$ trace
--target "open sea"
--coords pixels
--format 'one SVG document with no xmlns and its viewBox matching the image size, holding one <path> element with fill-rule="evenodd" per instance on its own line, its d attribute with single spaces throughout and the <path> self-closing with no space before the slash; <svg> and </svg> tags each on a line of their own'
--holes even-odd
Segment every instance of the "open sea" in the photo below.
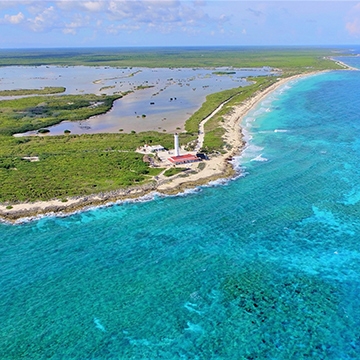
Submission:
<svg viewBox="0 0 360 360">
<path fill-rule="evenodd" d="M 16 225 L 0 224 L 0 359 L 360 359 L 360 71 L 333 71 L 293 81 L 266 98 L 243 122 L 243 131 L 248 143 L 246 150 L 235 162 L 240 174 L 237 179 L 200 188 L 179 196 L 165 197 L 155 196 L 150 200 L 125 203 L 78 213 L 67 217 L 48 217 Z M 352 58 L 352 65 L 360 67 L 360 58 Z"/>
</svg>

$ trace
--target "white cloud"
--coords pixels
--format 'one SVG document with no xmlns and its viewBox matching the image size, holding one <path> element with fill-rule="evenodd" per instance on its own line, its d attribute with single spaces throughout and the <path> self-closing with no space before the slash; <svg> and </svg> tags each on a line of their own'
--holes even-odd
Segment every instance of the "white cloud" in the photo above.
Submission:
<svg viewBox="0 0 360 360">
<path fill-rule="evenodd" d="M 6 22 L 12 24 L 18 24 L 22 22 L 25 18 L 24 14 L 21 12 L 20 12 L 16 15 L 10 15 L 6 14 L 4 17 L 4 22 Z"/>
<path fill-rule="evenodd" d="M 40 32 L 48 29 L 53 27 L 55 22 L 56 14 L 55 10 L 53 6 L 51 6 L 40 13 L 39 13 L 33 18 L 29 18 L 28 21 L 32 30 L 36 32 Z"/>
<path fill-rule="evenodd" d="M 39 32 L 48 32 L 54 29 L 58 29 L 67 34 L 74 34 L 79 27 L 77 16 L 89 16 L 88 27 L 94 29 L 101 26 L 109 28 L 113 24 L 110 33 L 124 31 L 126 27 L 132 31 L 141 28 L 165 33 L 180 30 L 185 27 L 187 30 L 206 27 L 213 28 L 217 26 L 222 26 L 231 18 L 222 12 L 210 15 L 206 12 L 208 8 L 208 2 L 201 0 L 188 1 L 176 0 L 55 0 L 51 1 L 43 0 L 20 0 L 8 2 L 13 4 L 13 9 L 20 11 L 17 15 L 8 15 L 0 22 L 16 23 L 25 22 L 32 31 Z M 0 6 L 5 0 L 0 1 Z M 102 26 L 96 25 L 100 22 Z M 122 29 L 119 25 L 124 25 Z"/>
<path fill-rule="evenodd" d="M 350 12 L 348 16 L 348 19 L 345 25 L 345 27 L 348 33 L 352 36 L 353 36 L 357 37 L 360 33 L 360 3 L 359 3 L 353 7 Z"/>
<path fill-rule="evenodd" d="M 61 31 L 65 34 L 77 35 L 76 34 L 76 30 L 72 28 L 65 28 Z"/>
<path fill-rule="evenodd" d="M 93 12 L 97 12 L 103 10 L 104 6 L 104 2 L 102 1 L 87 1 L 83 3 L 80 4 L 87 10 Z"/>
<path fill-rule="evenodd" d="M 72 11 L 76 10 L 80 11 L 99 12 L 104 11 L 109 3 L 109 1 L 97 0 L 58 0 L 54 2 L 57 8 L 62 10 L 71 12 Z"/>
<path fill-rule="evenodd" d="M 105 30 L 108 34 L 114 35 L 118 35 L 119 33 L 124 32 L 131 33 L 131 32 L 140 30 L 140 27 L 135 25 L 129 25 L 121 24 L 116 26 L 112 24 L 113 25 L 108 26 Z"/>
<path fill-rule="evenodd" d="M 346 23 L 346 29 L 350 35 L 355 36 L 356 36 L 360 35 L 360 24 L 359 19 L 353 19 L 355 20 Z"/>
<path fill-rule="evenodd" d="M 70 23 L 66 23 L 64 29 L 62 30 L 64 34 L 71 34 L 75 35 L 77 33 L 77 29 L 81 28 L 88 25 L 89 19 L 86 17 L 78 16 Z"/>
</svg>

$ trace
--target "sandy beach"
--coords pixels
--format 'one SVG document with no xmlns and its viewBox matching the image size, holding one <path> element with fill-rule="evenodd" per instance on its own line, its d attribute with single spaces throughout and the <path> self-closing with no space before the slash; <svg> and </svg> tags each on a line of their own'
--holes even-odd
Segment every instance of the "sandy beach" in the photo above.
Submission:
<svg viewBox="0 0 360 360">
<path fill-rule="evenodd" d="M 45 214 L 50 215 L 55 214 L 62 215 L 85 209 L 90 207 L 106 205 L 129 199 L 139 198 L 153 193 L 168 194 L 175 194 L 180 193 L 187 189 L 195 188 L 196 186 L 203 185 L 215 180 L 223 178 L 230 178 L 236 174 L 231 162 L 232 157 L 239 155 L 245 145 L 243 139 L 240 125 L 243 118 L 265 98 L 274 91 L 288 82 L 299 78 L 316 74 L 316 72 L 313 72 L 280 79 L 274 84 L 260 92 L 256 93 L 240 105 L 233 107 L 231 112 L 225 117 L 224 127 L 226 132 L 225 137 L 227 144 L 231 145 L 226 153 L 212 157 L 208 160 L 202 161 L 205 165 L 203 169 L 198 168 L 199 163 L 187 164 L 185 165 L 188 170 L 185 177 L 180 175 L 174 176 L 168 179 L 164 176 L 160 176 L 152 182 L 142 186 L 114 191 L 107 193 L 94 194 L 90 196 L 69 198 L 66 202 L 60 200 L 42 201 L 31 203 L 15 204 L 11 206 L 0 205 L 0 218 L 7 221 L 13 222 L 31 218 Z"/>
<path fill-rule="evenodd" d="M 346 64 L 343 62 L 342 61 L 331 58 L 329 59 L 333 61 L 345 70 L 359 71 L 360 70 L 356 68 Z"/>
</svg>

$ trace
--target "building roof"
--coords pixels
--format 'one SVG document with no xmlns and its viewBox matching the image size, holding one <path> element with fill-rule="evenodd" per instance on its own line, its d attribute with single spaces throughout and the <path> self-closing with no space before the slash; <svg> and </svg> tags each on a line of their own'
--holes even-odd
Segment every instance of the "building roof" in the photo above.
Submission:
<svg viewBox="0 0 360 360">
<path fill-rule="evenodd" d="M 199 159 L 197 156 L 190 154 L 185 154 L 183 155 L 177 156 L 173 156 L 169 158 L 169 162 L 170 161 L 174 163 L 181 163 L 190 162 L 199 161 Z"/>
<path fill-rule="evenodd" d="M 164 150 L 164 147 L 161 145 L 156 145 L 150 146 L 148 144 L 146 148 L 151 152 L 160 151 Z"/>
</svg>

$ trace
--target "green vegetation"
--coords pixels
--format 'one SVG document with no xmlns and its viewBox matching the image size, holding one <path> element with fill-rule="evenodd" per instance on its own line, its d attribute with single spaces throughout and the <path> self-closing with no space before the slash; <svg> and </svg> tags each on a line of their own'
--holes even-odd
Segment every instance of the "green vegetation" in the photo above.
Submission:
<svg viewBox="0 0 360 360">
<path fill-rule="evenodd" d="M 340 67 L 326 57 L 333 56 L 333 49 L 319 48 L 287 47 L 224 47 L 214 48 L 201 47 L 197 48 L 159 48 L 137 49 L 122 48 L 96 49 L 51 49 L 43 50 L 39 49 L 27 50 L 0 50 L 0 66 L 13 65 L 76 65 L 126 67 L 212 67 L 232 66 L 239 68 L 260 67 L 267 66 L 280 68 L 286 71 L 302 71 L 310 69 L 316 70 L 331 69 L 339 69 Z"/>
<path fill-rule="evenodd" d="M 164 172 L 164 176 L 169 177 L 170 177 L 174 175 L 178 174 L 184 171 L 184 168 L 171 167 L 173 168 L 168 169 Z"/>
<path fill-rule="evenodd" d="M 263 90 L 275 83 L 277 79 L 273 77 L 260 77 L 256 78 L 248 78 L 249 81 L 253 82 L 253 84 L 249 86 L 237 88 L 227 92 L 225 91 L 214 95 L 218 95 L 218 99 L 222 98 L 226 100 L 223 101 L 229 100 L 218 113 L 205 123 L 204 129 L 205 133 L 203 148 L 200 150 L 207 153 L 214 152 L 224 152 L 225 145 L 223 138 L 225 131 L 222 126 L 223 118 L 232 108 L 234 106 L 238 105 L 259 91 Z M 202 122 L 200 121 L 209 115 L 205 115 L 201 120 L 201 110 L 203 109 L 202 115 L 210 113 L 218 107 L 221 102 L 214 102 L 214 98 L 210 95 L 206 100 L 201 109 L 199 110 L 200 114 L 196 117 L 196 121 Z M 229 94 L 233 94 L 230 98 L 226 98 Z M 197 113 L 193 114 L 197 116 Z"/>
<path fill-rule="evenodd" d="M 132 134 L 111 134 L 75 135 L 43 137 L 25 137 L 17 138 L 9 136 L 0 135 L 0 180 L 1 186 L 0 203 L 11 203 L 28 201 L 45 200 L 56 198 L 60 199 L 78 195 L 88 195 L 94 193 L 104 192 L 135 185 L 150 181 L 152 176 L 158 175 L 163 169 L 159 168 L 150 168 L 147 163 L 143 162 L 143 155 L 135 152 L 136 148 L 146 143 L 151 144 L 161 144 L 169 149 L 173 143 L 173 135 L 154 132 Z M 32 162 L 21 159 L 28 156 L 38 156 L 40 161 Z M 187 134 L 180 134 L 180 141 L 185 143 L 191 139 Z"/>
<path fill-rule="evenodd" d="M 216 71 L 211 74 L 218 75 L 232 75 L 237 73 L 234 71 Z"/>
<path fill-rule="evenodd" d="M 136 87 L 136 90 L 140 90 L 152 88 L 155 86 L 153 85 L 140 85 Z"/>
<path fill-rule="evenodd" d="M 116 99 L 121 98 L 121 95 L 99 96 L 90 94 L 88 95 L 75 95 L 53 96 L 37 96 L 1 101 L 0 104 L 0 134 L 9 135 L 35 130 L 57 124 L 64 120 L 82 120 L 94 115 L 98 115 L 109 110 Z"/>
<path fill-rule="evenodd" d="M 42 89 L 25 89 L 5 90 L 0 90 L 0 96 L 15 96 L 34 95 L 45 95 L 61 93 L 65 92 L 66 88 L 64 87 L 45 87 Z"/>
<path fill-rule="evenodd" d="M 233 89 L 227 90 L 220 92 L 212 94 L 206 96 L 206 101 L 202 104 L 201 108 L 194 113 L 185 123 L 185 130 L 190 133 L 197 133 L 199 128 L 199 124 L 206 118 L 214 111 L 218 108 L 220 104 L 228 100 L 232 97 L 239 93 L 243 88 L 235 88 Z"/>
<path fill-rule="evenodd" d="M 221 110 L 208 121 L 206 123 L 204 127 L 205 133 L 203 148 L 200 150 L 208 153 L 213 152 L 223 152 L 225 144 L 223 138 L 225 131 L 222 126 L 223 116 L 229 112 L 233 106 L 238 105 L 253 95 L 257 92 L 265 89 L 276 82 L 278 78 L 272 77 L 259 77 L 255 78 L 248 78 L 248 81 L 253 82 L 250 86 L 236 88 L 209 95 L 206 97 L 206 101 L 202 104 L 201 108 L 197 111 L 186 121 L 185 126 L 186 131 L 193 134 L 198 131 L 200 122 L 202 121 L 214 112 L 221 104 L 226 102 Z"/>
<path fill-rule="evenodd" d="M 48 129 L 39 129 L 38 132 L 40 134 L 45 134 L 50 132 L 50 130 Z"/>
<path fill-rule="evenodd" d="M 100 88 L 99 91 L 108 90 L 116 87 L 113 85 L 111 86 L 105 86 Z"/>
<path fill-rule="evenodd" d="M 185 130 L 190 133 L 194 133 L 198 131 L 199 126 L 200 122 L 210 115 L 214 111 L 218 108 L 220 104 L 234 98 L 238 101 L 237 102 L 231 101 L 232 106 L 238 103 L 253 95 L 257 91 L 263 89 L 277 81 L 275 77 L 261 77 L 257 78 L 250 78 L 247 80 L 255 83 L 251 85 L 244 87 L 239 87 L 208 95 L 205 102 L 202 104 L 201 108 L 197 111 L 186 121 L 185 126 Z M 224 108 L 227 109 L 225 112 L 229 111 L 229 105 Z M 221 111 L 220 114 L 224 114 L 224 110 Z"/>
</svg>

